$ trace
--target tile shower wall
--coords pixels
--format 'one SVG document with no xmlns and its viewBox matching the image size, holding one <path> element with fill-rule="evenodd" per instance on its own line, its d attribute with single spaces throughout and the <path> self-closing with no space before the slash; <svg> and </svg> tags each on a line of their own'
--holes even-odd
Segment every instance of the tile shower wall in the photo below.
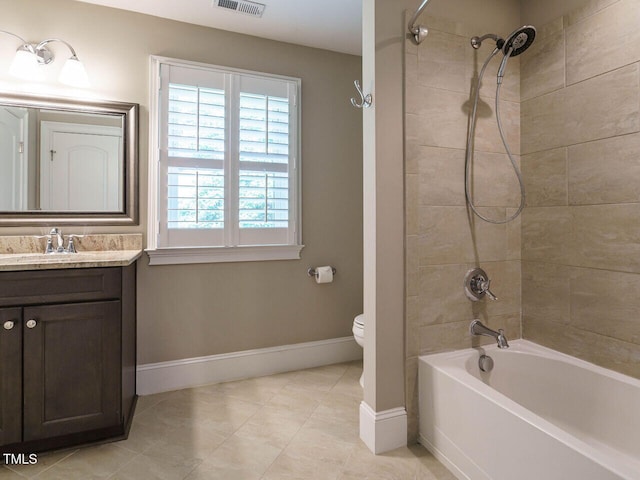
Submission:
<svg viewBox="0 0 640 480">
<path fill-rule="evenodd" d="M 640 170 L 640 5 L 637 0 L 599 0 L 590 2 L 583 8 L 539 28 L 538 37 L 528 53 L 521 56 L 521 118 L 522 166 L 528 194 L 527 206 L 522 217 L 522 299 L 524 337 L 536 342 L 621 372 L 640 378 Z"/>
<path fill-rule="evenodd" d="M 406 244 L 407 336 L 407 407 L 409 415 L 409 441 L 415 440 L 417 433 L 417 401 L 416 384 L 418 355 L 478 345 L 487 341 L 469 337 L 468 328 L 472 319 L 479 318 L 494 329 L 505 328 L 509 339 L 519 338 L 521 333 L 520 266 L 520 220 L 504 225 L 492 225 L 470 217 L 465 205 L 464 184 L 464 163 L 472 80 L 495 45 L 489 41 L 476 52 L 468 43 L 471 36 L 481 34 L 476 28 L 434 17 L 423 16 L 423 23 L 429 26 L 429 39 L 417 47 L 407 39 L 405 53 Z M 512 214 L 519 203 L 518 183 L 500 140 L 494 117 L 496 74 L 500 59 L 496 57 L 489 66 L 482 89 L 475 143 L 476 149 L 473 177 L 474 198 L 481 211 L 492 218 L 503 219 Z M 507 68 L 500 104 L 506 136 L 514 154 L 520 151 L 520 93 L 519 58 L 513 58 Z M 466 298 L 462 286 L 465 273 L 476 266 L 484 268 L 492 279 L 492 291 L 499 297 L 499 301 L 472 302 Z"/>
</svg>

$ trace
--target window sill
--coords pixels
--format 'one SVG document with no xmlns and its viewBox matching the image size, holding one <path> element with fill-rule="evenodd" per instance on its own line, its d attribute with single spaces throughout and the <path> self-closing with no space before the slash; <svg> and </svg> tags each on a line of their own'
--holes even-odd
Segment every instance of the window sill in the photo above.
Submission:
<svg viewBox="0 0 640 480">
<path fill-rule="evenodd" d="M 188 264 L 233 262 L 286 260 L 300 259 L 300 253 L 304 245 L 262 245 L 258 246 L 218 247 L 182 247 L 149 249 L 145 250 L 149 257 L 149 265 L 165 265 Z"/>
</svg>

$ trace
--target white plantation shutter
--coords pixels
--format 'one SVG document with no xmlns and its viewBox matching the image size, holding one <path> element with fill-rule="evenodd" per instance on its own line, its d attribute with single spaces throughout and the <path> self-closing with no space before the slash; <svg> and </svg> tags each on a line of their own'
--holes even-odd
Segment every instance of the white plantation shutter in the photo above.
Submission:
<svg viewBox="0 0 640 480">
<path fill-rule="evenodd" d="M 177 167 L 169 167 L 168 172 L 167 217 L 168 229 L 201 228 L 220 229 L 224 228 L 224 174 L 222 169 L 191 168 Z"/>
<path fill-rule="evenodd" d="M 158 209 L 160 222 L 158 247 L 232 247 L 258 245 L 299 245 L 298 198 L 299 173 L 297 169 L 299 109 L 297 103 L 300 80 L 223 69 L 161 64 L 160 72 L 161 77 L 159 119 L 160 138 L 159 201 Z"/>
<path fill-rule="evenodd" d="M 290 114 L 289 93 L 286 85 L 256 85 L 255 79 L 243 79 L 241 81 L 239 117 L 239 223 L 241 244 L 254 244 L 259 236 L 270 242 L 286 243 L 289 220 L 289 166 L 290 160 L 289 123 Z"/>
<path fill-rule="evenodd" d="M 168 143 L 169 155 L 174 157 L 224 159 L 225 145 L 225 94 L 224 90 L 176 84 L 169 84 L 168 120 Z"/>
<path fill-rule="evenodd" d="M 167 175 L 167 220 L 168 230 L 190 228 L 224 228 L 224 174 L 225 134 L 225 94 L 224 90 L 176 84 L 169 84 L 168 118 L 168 155 L 169 163 Z M 185 159 L 201 159 L 192 166 Z"/>
</svg>

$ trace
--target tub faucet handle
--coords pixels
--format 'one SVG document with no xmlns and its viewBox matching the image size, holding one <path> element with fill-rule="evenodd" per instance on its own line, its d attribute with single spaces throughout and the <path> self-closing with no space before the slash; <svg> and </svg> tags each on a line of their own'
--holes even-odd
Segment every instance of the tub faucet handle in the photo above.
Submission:
<svg viewBox="0 0 640 480">
<path fill-rule="evenodd" d="M 482 299 L 486 295 L 492 300 L 498 300 L 498 297 L 491 292 L 490 288 L 491 280 L 485 271 L 480 268 L 475 268 L 468 271 L 464 280 L 464 288 L 466 296 L 473 301 L 477 301 Z"/>
<path fill-rule="evenodd" d="M 492 300 L 498 300 L 498 297 L 497 297 L 491 292 L 490 287 L 491 280 L 487 278 L 484 282 L 480 281 L 478 287 L 479 285 L 480 290 L 485 292 L 488 297 Z"/>
</svg>

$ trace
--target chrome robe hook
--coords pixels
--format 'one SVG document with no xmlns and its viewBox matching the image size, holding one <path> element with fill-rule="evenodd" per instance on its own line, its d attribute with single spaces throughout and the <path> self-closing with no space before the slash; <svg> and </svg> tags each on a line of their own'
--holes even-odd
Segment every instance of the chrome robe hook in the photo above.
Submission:
<svg viewBox="0 0 640 480">
<path fill-rule="evenodd" d="M 355 98 L 351 98 L 351 103 L 354 107 L 359 108 L 369 108 L 372 104 L 372 95 L 368 94 L 365 96 L 358 80 L 355 80 L 354 83 L 356 89 L 359 94 L 360 98 L 360 102 L 359 104 Z"/>
</svg>

